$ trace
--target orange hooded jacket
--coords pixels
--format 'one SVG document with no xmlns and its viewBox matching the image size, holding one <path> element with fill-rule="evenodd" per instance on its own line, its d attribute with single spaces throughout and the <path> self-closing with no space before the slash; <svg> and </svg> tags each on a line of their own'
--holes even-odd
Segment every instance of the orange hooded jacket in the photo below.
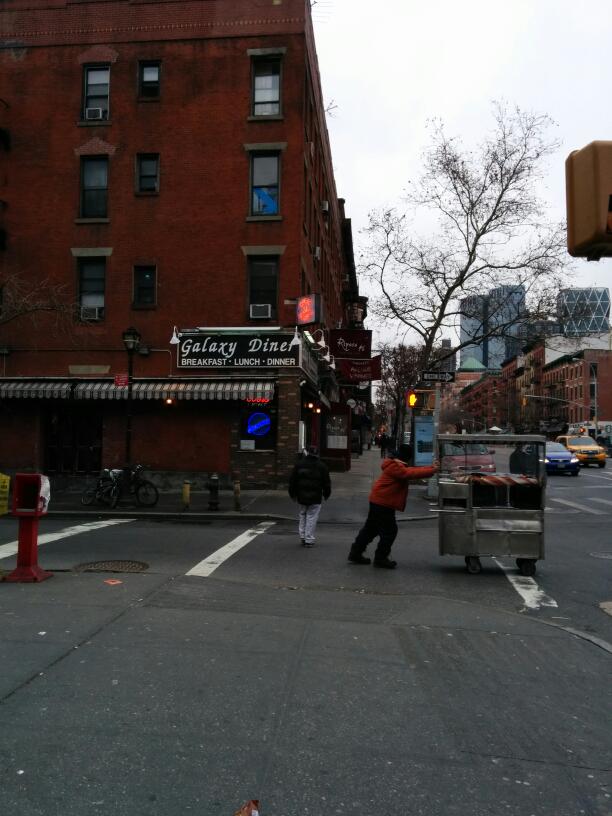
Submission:
<svg viewBox="0 0 612 816">
<path fill-rule="evenodd" d="M 405 509 L 408 491 L 408 484 L 410 480 L 423 479 L 429 478 L 434 475 L 437 469 L 433 467 L 410 467 L 398 459 L 390 458 L 383 460 L 381 465 L 382 473 L 372 487 L 369 497 L 370 502 L 379 505 L 401 511 Z"/>
</svg>

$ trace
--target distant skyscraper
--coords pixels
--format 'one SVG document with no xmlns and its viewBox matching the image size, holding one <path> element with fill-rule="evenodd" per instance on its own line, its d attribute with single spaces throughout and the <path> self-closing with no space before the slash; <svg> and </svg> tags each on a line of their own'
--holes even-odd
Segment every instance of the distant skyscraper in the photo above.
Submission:
<svg viewBox="0 0 612 816">
<path fill-rule="evenodd" d="M 492 332 L 479 342 L 465 346 L 461 351 L 461 363 L 470 358 L 474 358 L 483 364 L 487 369 L 499 369 L 504 360 L 516 354 L 521 346 L 519 337 L 521 325 L 519 319 L 525 312 L 525 289 L 521 286 L 504 285 L 491 290 L 486 295 L 464 298 L 461 302 L 460 337 L 462 342 Z"/>
<path fill-rule="evenodd" d="M 608 288 L 568 288 L 560 291 L 557 302 L 558 317 L 563 327 L 563 334 L 570 336 L 603 333 L 610 330 L 610 293 Z"/>
<path fill-rule="evenodd" d="M 454 372 L 456 369 L 456 354 L 454 353 L 446 357 L 437 365 L 437 368 L 442 371 Z M 441 341 L 441 345 L 442 353 L 447 354 L 452 349 L 451 338 L 443 338 Z"/>
</svg>

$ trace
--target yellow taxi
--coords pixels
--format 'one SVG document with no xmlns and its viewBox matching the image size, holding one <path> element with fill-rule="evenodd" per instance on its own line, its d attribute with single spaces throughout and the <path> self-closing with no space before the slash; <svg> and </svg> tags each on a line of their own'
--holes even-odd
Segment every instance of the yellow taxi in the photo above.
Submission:
<svg viewBox="0 0 612 816">
<path fill-rule="evenodd" d="M 556 437 L 556 442 L 563 444 L 566 448 L 576 456 L 582 466 L 595 465 L 605 469 L 606 464 L 606 450 L 600 446 L 588 435 L 564 435 Z"/>
</svg>

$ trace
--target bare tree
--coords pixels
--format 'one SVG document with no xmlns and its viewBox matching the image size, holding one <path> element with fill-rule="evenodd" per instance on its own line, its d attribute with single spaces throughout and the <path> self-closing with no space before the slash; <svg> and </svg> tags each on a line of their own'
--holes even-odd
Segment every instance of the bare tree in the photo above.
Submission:
<svg viewBox="0 0 612 816">
<path fill-rule="evenodd" d="M 423 344 L 423 362 L 427 364 L 442 333 L 456 330 L 462 314 L 471 317 L 470 337 L 463 337 L 441 356 L 449 356 L 465 346 L 481 343 L 486 337 L 506 337 L 526 315 L 516 308 L 517 294 L 524 292 L 531 319 L 548 317 L 555 308 L 556 294 L 562 284 L 567 257 L 563 226 L 550 223 L 535 188 L 542 177 L 545 161 L 558 148 L 558 142 L 546 138 L 552 121 L 546 116 L 494 104 L 494 127 L 475 153 L 465 149 L 459 139 L 448 137 L 441 122 L 433 123 L 432 144 L 425 154 L 422 176 L 407 195 L 410 213 L 434 212 L 439 230 L 432 238 L 416 237 L 406 215 L 392 209 L 371 213 L 362 271 L 374 282 L 380 294 L 370 304 L 370 311 L 392 323 Z M 482 308 L 482 296 L 494 289 L 496 293 L 488 314 Z"/>
<path fill-rule="evenodd" d="M 33 321 L 44 314 L 51 315 L 54 319 L 56 324 L 65 324 L 69 326 L 74 318 L 76 306 L 73 300 L 69 297 L 66 287 L 45 277 L 35 279 L 11 272 L 10 274 L 4 273 L 0 269 L 0 327 L 20 318 L 27 318 Z"/>
<path fill-rule="evenodd" d="M 421 368 L 422 358 L 422 351 L 419 347 L 402 345 L 394 346 L 386 344 L 381 347 L 382 378 L 378 393 L 379 410 L 384 408 L 386 404 L 391 403 L 393 410 L 393 423 L 388 433 L 394 440 L 398 440 L 400 429 L 403 427 L 406 409 L 406 394 L 417 382 Z"/>
</svg>

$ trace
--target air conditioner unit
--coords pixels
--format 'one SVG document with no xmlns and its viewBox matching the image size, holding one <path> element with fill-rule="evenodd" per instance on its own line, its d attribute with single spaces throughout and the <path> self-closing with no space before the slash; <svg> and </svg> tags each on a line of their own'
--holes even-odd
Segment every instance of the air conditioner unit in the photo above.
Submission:
<svg viewBox="0 0 612 816">
<path fill-rule="evenodd" d="M 321 203 L 321 210 L 323 214 L 329 214 L 329 201 L 327 200 L 322 200 Z"/>
<path fill-rule="evenodd" d="M 80 316 L 81 320 L 90 322 L 95 321 L 99 321 L 103 319 L 104 315 L 104 307 L 100 307 L 80 306 Z"/>
<path fill-rule="evenodd" d="M 250 318 L 261 319 L 268 319 L 272 317 L 272 304 L 250 304 Z"/>
<path fill-rule="evenodd" d="M 100 120 L 105 118 L 104 115 L 105 111 L 101 108 L 85 108 L 85 120 Z"/>
<path fill-rule="evenodd" d="M 316 261 L 319 261 L 321 257 L 321 247 L 317 245 L 314 249 L 313 256 Z"/>
</svg>

